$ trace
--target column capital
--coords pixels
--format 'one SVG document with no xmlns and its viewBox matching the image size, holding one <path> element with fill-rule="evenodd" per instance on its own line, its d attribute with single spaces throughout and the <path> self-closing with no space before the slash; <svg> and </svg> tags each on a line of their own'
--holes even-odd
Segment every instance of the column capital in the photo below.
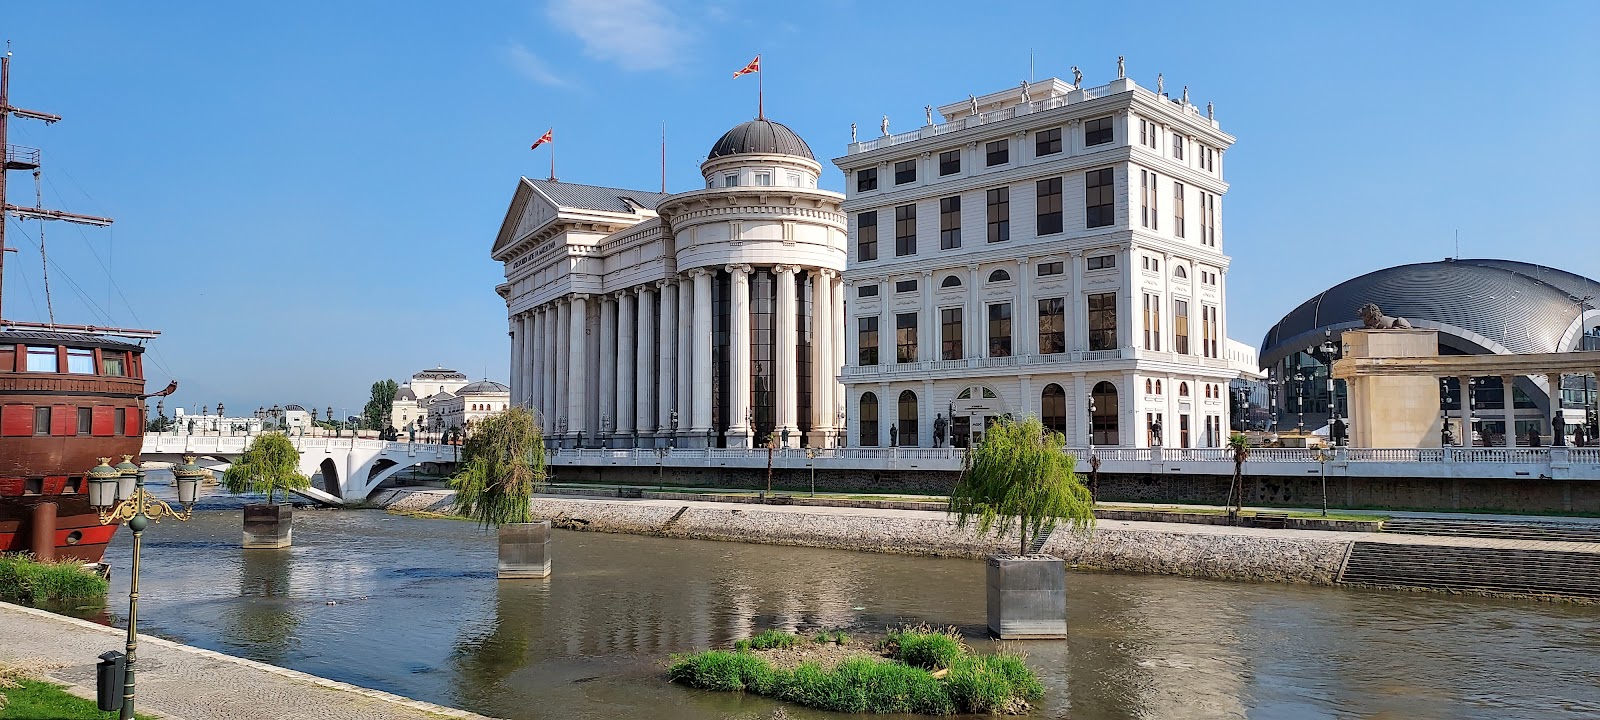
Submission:
<svg viewBox="0 0 1600 720">
<path fill-rule="evenodd" d="M 698 277 L 711 274 L 711 271 L 702 267 L 697 267 L 688 271 L 688 274 L 692 277 Z"/>
<path fill-rule="evenodd" d="M 731 274 L 740 274 L 747 275 L 753 271 L 752 266 L 745 264 L 729 264 L 725 266 L 725 271 Z"/>
<path fill-rule="evenodd" d="M 826 268 L 818 268 L 816 271 L 820 277 L 829 278 L 837 277 L 840 273 L 838 271 Z"/>
<path fill-rule="evenodd" d="M 1083 249 L 1075 249 L 1070 251 L 1070 255 L 1074 258 L 1081 257 L 1085 254 Z"/>
<path fill-rule="evenodd" d="M 934 272 L 930 269 L 924 269 L 921 273 L 924 278 L 931 278 Z"/>
<path fill-rule="evenodd" d="M 590 298 L 590 294 L 586 293 L 575 293 L 571 295 L 571 300 L 575 301 L 582 300 L 586 300 Z"/>
<path fill-rule="evenodd" d="M 649 283 L 634 286 L 630 289 L 634 294 L 642 296 L 645 293 L 650 291 Z"/>
<path fill-rule="evenodd" d="M 1017 258 L 1018 266 L 1025 266 L 1031 263 L 1031 258 L 1025 256 Z"/>
<path fill-rule="evenodd" d="M 665 278 L 654 282 L 657 288 L 663 289 L 669 286 L 676 284 L 676 279 L 672 278 Z"/>
<path fill-rule="evenodd" d="M 788 265 L 778 264 L 773 266 L 773 271 L 779 275 L 787 274 L 793 275 L 798 269 L 795 265 Z"/>
<path fill-rule="evenodd" d="M 970 263 L 966 266 L 968 270 L 975 275 L 979 272 L 981 266 L 977 263 Z"/>
</svg>

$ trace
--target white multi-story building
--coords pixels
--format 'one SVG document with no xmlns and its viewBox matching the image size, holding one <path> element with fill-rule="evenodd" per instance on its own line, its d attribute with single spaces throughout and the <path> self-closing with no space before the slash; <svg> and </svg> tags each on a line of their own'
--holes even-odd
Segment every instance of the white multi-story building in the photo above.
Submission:
<svg viewBox="0 0 1600 720">
<path fill-rule="evenodd" d="M 455 397 L 455 392 L 468 385 L 470 381 L 465 374 L 455 370 L 437 367 L 417 372 L 398 389 L 392 403 L 388 425 L 400 430 L 431 428 L 435 426 L 428 416 L 440 414 L 430 409 L 430 404 L 437 400 L 445 400 Z"/>
<path fill-rule="evenodd" d="M 510 392 L 508 386 L 487 379 L 460 387 L 454 392 L 443 391 L 428 408 L 429 416 L 422 427 L 441 428 L 468 428 L 483 418 L 508 408 L 510 403 Z"/>
<path fill-rule="evenodd" d="M 716 142 L 702 166 L 706 188 L 672 195 L 521 178 L 490 255 L 504 265 L 506 281 L 496 289 L 507 302 L 511 339 L 511 398 L 536 409 L 546 433 L 568 445 L 627 447 L 749 447 L 770 435 L 789 446 L 833 444 L 844 391 L 832 369 L 843 364 L 842 289 L 838 278 L 845 265 L 846 233 L 840 194 L 816 189 L 821 167 L 804 141 L 782 124 L 759 119 L 732 128 Z"/>
<path fill-rule="evenodd" d="M 1070 445 L 1212 447 L 1224 444 L 1229 424 L 1228 382 L 1238 375 L 1225 356 L 1227 256 L 1222 251 L 1223 152 L 1234 142 L 1204 108 L 1143 89 L 1124 77 L 1098 88 L 1081 88 L 1054 78 L 938 107 L 943 122 L 889 136 L 852 143 L 835 163 L 846 175 L 849 248 L 845 381 L 850 443 L 868 446 L 933 446 L 940 425 L 955 445 L 967 444 L 992 418 L 1033 415 L 1067 436 Z"/>
</svg>

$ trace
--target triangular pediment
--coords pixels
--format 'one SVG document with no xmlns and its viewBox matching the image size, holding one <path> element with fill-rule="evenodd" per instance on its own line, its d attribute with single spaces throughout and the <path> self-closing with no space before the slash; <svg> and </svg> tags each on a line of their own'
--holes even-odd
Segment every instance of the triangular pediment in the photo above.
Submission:
<svg viewBox="0 0 1600 720">
<path fill-rule="evenodd" d="M 491 252 L 492 257 L 499 259 L 502 253 L 530 234 L 556 220 L 559 212 L 558 206 L 532 184 L 525 176 L 519 180 Z"/>
</svg>

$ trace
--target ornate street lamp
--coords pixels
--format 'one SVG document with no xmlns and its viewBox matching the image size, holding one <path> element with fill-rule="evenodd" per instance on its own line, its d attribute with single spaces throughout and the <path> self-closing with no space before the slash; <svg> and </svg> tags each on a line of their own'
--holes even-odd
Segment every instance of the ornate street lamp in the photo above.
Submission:
<svg viewBox="0 0 1600 720">
<path fill-rule="evenodd" d="M 675 449 L 675 444 L 679 421 L 677 409 L 673 407 L 670 411 L 670 434 L 668 440 L 668 449 Z"/>
<path fill-rule="evenodd" d="M 847 446 L 848 431 L 847 430 L 847 412 L 841 407 L 837 412 L 837 438 L 836 447 L 843 448 Z"/>
<path fill-rule="evenodd" d="M 109 458 L 100 458 L 100 464 L 89 471 L 90 501 L 98 512 L 100 524 L 104 525 L 119 521 L 124 522 L 133 533 L 133 546 L 130 575 L 129 609 L 122 699 L 119 717 L 123 720 L 134 719 L 138 605 L 142 532 L 152 523 L 168 517 L 187 522 L 192 516 L 200 482 L 207 472 L 194 464 L 194 456 L 185 456 L 185 463 L 172 471 L 176 482 L 181 510 L 175 510 L 167 503 L 152 497 L 144 487 L 145 472 L 131 463 L 131 456 L 125 456 L 125 461 L 115 468 L 109 466 Z M 124 479 L 129 476 L 128 467 L 132 468 L 133 487 L 124 494 Z"/>
</svg>

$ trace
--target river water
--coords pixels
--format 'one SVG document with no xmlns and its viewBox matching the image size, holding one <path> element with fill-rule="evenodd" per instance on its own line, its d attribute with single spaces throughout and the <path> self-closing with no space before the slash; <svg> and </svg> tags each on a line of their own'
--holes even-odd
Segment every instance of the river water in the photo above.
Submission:
<svg viewBox="0 0 1600 720">
<path fill-rule="evenodd" d="M 977 561 L 559 531 L 552 542 L 554 574 L 548 580 L 497 582 L 495 540 L 470 522 L 400 517 L 369 510 L 296 512 L 292 550 L 241 550 L 239 499 L 211 496 L 187 524 L 168 520 L 146 531 L 141 588 L 141 631 L 342 681 L 503 718 L 767 718 L 780 703 L 753 696 L 695 691 L 667 683 L 662 674 L 667 656 L 722 644 L 769 627 L 803 630 L 835 626 L 866 633 L 907 622 L 957 626 L 980 651 L 994 648 L 982 635 L 985 618 L 984 566 Z M 1155 576 L 1076 572 L 1069 574 L 1069 640 L 1017 643 L 1048 688 L 1033 718 L 1600 718 L 1600 612 L 1593 607 L 1430 594 L 1207 581 Z M 122 530 L 106 555 L 116 569 L 109 608 L 99 616 L 123 624 L 132 536 Z M 791 718 L 841 717 L 789 707 Z"/>
</svg>

